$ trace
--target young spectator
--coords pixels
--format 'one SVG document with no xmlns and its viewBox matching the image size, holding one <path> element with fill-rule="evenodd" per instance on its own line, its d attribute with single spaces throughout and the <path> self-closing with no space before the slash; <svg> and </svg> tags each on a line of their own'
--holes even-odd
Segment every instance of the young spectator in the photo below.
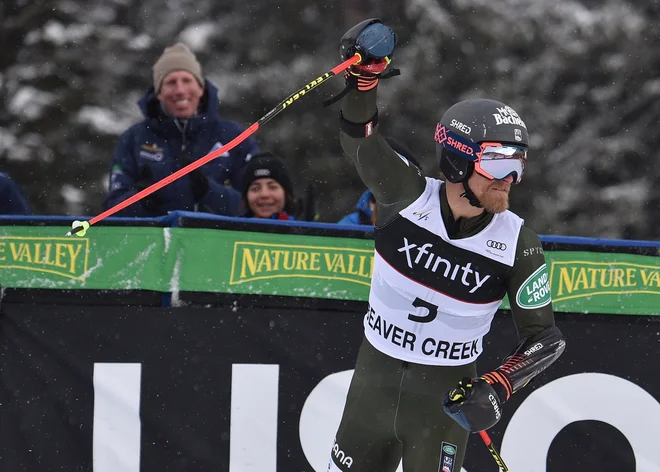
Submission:
<svg viewBox="0 0 660 472">
<path fill-rule="evenodd" d="M 374 225 L 376 221 L 377 211 L 376 199 L 371 191 L 367 189 L 361 195 L 355 207 L 356 211 L 343 217 L 338 223 L 348 225 Z M 409 149 L 405 145 L 394 138 L 390 137 L 384 138 L 397 153 L 401 157 L 421 170 L 421 166 L 416 158 Z"/>
<path fill-rule="evenodd" d="M 108 195 L 103 204 L 104 210 L 111 207 L 227 143 L 245 130 L 240 124 L 219 117 L 217 88 L 203 77 L 201 66 L 194 54 L 181 42 L 165 49 L 153 68 L 153 85 L 138 103 L 146 119 L 131 127 L 121 135 L 113 158 Z M 256 141 L 251 137 L 232 150 L 173 182 L 160 190 L 116 213 L 116 216 L 134 216 L 139 217 L 163 215 L 172 210 L 202 211 L 231 216 L 237 215 L 242 197 L 234 188 L 240 188 L 242 172 L 249 157 L 258 152 Z M 230 181 L 233 188 L 225 186 L 225 181 Z"/>
<path fill-rule="evenodd" d="M 6 174 L 0 172 L 0 215 L 29 215 L 31 214 L 29 206 L 19 186 Z"/>
<path fill-rule="evenodd" d="M 244 207 L 246 208 L 245 217 L 284 220 L 294 220 L 296 213 L 296 202 L 291 179 L 282 160 L 271 152 L 263 152 L 252 157 L 246 167 L 242 185 L 242 194 Z"/>
</svg>

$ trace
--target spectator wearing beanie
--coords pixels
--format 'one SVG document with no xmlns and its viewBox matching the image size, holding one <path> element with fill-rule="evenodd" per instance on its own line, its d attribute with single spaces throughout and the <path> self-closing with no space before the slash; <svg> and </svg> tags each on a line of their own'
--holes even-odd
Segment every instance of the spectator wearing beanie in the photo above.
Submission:
<svg viewBox="0 0 660 472">
<path fill-rule="evenodd" d="M 215 86 L 204 78 L 201 65 L 191 50 L 182 43 L 177 43 L 165 49 L 152 68 L 152 85 L 138 103 L 145 119 L 132 126 L 121 135 L 114 153 L 110 174 L 109 191 L 103 204 L 104 210 L 109 208 L 231 141 L 245 130 L 243 126 L 220 117 L 218 113 L 218 92 Z M 160 190 L 118 212 L 117 216 L 152 217 L 166 214 L 174 210 L 199 211 L 235 217 L 240 209 L 241 195 L 238 191 L 245 166 L 251 155 L 259 153 L 256 140 L 251 136 L 237 147 L 164 187 Z M 231 183 L 231 187 L 226 186 L 225 182 Z"/>
<path fill-rule="evenodd" d="M 246 211 L 243 216 L 248 217 L 285 220 L 294 220 L 296 208 L 292 182 L 282 160 L 270 152 L 263 152 L 252 157 L 245 170 L 242 187 L 242 196 Z"/>
</svg>

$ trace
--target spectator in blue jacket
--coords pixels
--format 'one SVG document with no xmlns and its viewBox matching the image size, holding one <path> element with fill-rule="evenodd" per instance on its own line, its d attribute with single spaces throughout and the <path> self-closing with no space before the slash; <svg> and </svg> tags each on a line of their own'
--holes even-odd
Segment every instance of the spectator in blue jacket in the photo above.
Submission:
<svg viewBox="0 0 660 472">
<path fill-rule="evenodd" d="M 29 206 L 20 187 L 6 174 L 0 172 L 0 214 L 5 215 L 29 215 L 31 214 Z"/>
<path fill-rule="evenodd" d="M 296 213 L 296 200 L 294 194 L 292 181 L 282 160 L 271 152 L 263 152 L 252 157 L 246 166 L 242 187 L 243 203 L 245 210 L 244 217 L 285 220 L 294 220 Z"/>
<path fill-rule="evenodd" d="M 203 78 L 201 64 L 186 45 L 178 43 L 166 49 L 153 67 L 153 85 L 138 103 L 146 119 L 132 126 L 121 135 L 113 157 L 108 194 L 103 204 L 104 210 L 111 207 L 229 142 L 245 130 L 241 125 L 220 117 L 217 110 L 219 104 L 216 87 Z M 259 152 L 255 138 L 250 137 L 238 146 L 141 200 L 114 214 L 116 215 L 141 217 L 162 215 L 173 210 L 199 211 L 231 216 L 238 215 L 241 199 L 239 191 L 244 167 L 250 156 Z"/>
<path fill-rule="evenodd" d="M 373 226 L 376 222 L 377 212 L 376 200 L 372 192 L 367 189 L 361 195 L 355 207 L 356 211 L 343 217 L 338 223 L 348 225 L 369 225 Z M 421 169 L 418 161 L 409 149 L 404 144 L 392 137 L 385 137 L 386 140 L 402 159 L 414 166 Z"/>
<path fill-rule="evenodd" d="M 338 222 L 339 224 L 352 225 L 374 225 L 375 223 L 377 214 L 375 197 L 371 191 L 367 189 L 361 195 L 355 207 L 356 211 L 345 216 Z"/>
</svg>

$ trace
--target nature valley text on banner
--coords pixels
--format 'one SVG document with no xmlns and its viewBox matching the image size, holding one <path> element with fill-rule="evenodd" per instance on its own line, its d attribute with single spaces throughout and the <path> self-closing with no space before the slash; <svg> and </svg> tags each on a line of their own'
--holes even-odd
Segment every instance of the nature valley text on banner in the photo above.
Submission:
<svg viewBox="0 0 660 472">
<path fill-rule="evenodd" d="M 347 249 L 339 247 L 307 246 L 243 242 L 235 242 L 230 283 L 231 285 L 260 280 L 295 277 L 305 278 L 332 279 L 341 280 L 369 286 L 373 267 L 373 250 Z"/>
<path fill-rule="evenodd" d="M 136 289 L 167 291 L 175 262 L 167 250 L 172 244 L 168 228 L 146 227 L 98 227 L 86 237 L 63 237 L 64 230 L 62 226 L 0 226 L 0 284 L 7 288 L 62 289 L 123 289 L 127 290 Z"/>
<path fill-rule="evenodd" d="M 0 268 L 9 269 L 20 269 L 28 271 L 44 272 L 72 279 L 81 280 L 87 270 L 88 266 L 89 238 L 81 238 L 22 237 L 0 236 Z"/>
<path fill-rule="evenodd" d="M 660 257 L 618 253 L 566 252 L 558 251 L 545 254 L 551 260 L 550 279 L 553 302 L 556 311 L 587 312 L 609 314 L 660 314 Z"/>
</svg>

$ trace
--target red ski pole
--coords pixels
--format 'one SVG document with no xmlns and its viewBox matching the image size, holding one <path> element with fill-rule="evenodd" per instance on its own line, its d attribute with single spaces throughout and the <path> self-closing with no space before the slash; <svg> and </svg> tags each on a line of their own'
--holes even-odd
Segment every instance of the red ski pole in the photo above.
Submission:
<svg viewBox="0 0 660 472">
<path fill-rule="evenodd" d="M 484 442 L 489 451 L 502 472 L 511 472 L 508 468 L 500 455 L 494 446 L 490 437 L 486 431 L 480 431 L 479 434 Z"/>
<path fill-rule="evenodd" d="M 66 236 L 76 235 L 83 236 L 89 227 L 147 196 L 232 149 L 252 135 L 260 128 L 285 109 L 312 90 L 349 67 L 359 62 L 362 58 L 358 53 L 324 74 L 306 84 L 286 98 L 238 136 L 220 148 L 206 155 L 135 194 L 91 219 L 87 221 L 73 221 L 72 228 Z"/>
</svg>

